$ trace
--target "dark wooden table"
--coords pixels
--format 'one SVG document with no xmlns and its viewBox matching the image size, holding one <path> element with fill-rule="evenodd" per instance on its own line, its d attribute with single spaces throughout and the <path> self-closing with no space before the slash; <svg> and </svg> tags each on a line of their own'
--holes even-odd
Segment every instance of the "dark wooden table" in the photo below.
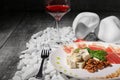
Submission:
<svg viewBox="0 0 120 80">
<path fill-rule="evenodd" d="M 33 34 L 45 29 L 46 28 L 52 26 L 54 26 L 54 20 L 51 16 L 46 13 L 34 12 L 7 12 L 0 15 L 0 80 L 7 80 L 11 79 L 14 74 L 17 70 L 17 64 L 19 61 L 20 52 L 26 49 L 26 42 L 29 41 L 29 40 Z M 72 23 L 77 14 L 81 12 L 69 12 L 68 14 L 63 17 L 60 23 L 60 26 L 72 26 Z M 97 12 L 101 19 L 108 16 L 113 15 L 120 17 L 120 13 L 118 12 Z"/>
</svg>

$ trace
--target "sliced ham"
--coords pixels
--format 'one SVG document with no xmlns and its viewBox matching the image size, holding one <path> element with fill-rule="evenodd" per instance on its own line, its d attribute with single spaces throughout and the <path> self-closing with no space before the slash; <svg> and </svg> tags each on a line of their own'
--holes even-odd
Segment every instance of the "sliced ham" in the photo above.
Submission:
<svg viewBox="0 0 120 80">
<path fill-rule="evenodd" d="M 71 53 L 74 48 L 71 46 L 64 46 L 64 51 L 69 54 Z"/>
<path fill-rule="evenodd" d="M 120 59 L 120 53 L 116 53 L 117 57 L 118 55 Z"/>
<path fill-rule="evenodd" d="M 107 47 L 106 52 L 109 53 L 113 53 L 119 57 L 120 57 L 120 47 L 112 47 L 111 45 Z"/>
<path fill-rule="evenodd" d="M 88 46 L 84 43 L 78 43 L 77 46 L 78 48 L 82 49 L 87 47 Z"/>
<path fill-rule="evenodd" d="M 114 46 L 114 47 L 110 45 L 106 48 L 106 51 L 108 54 L 106 57 L 108 61 L 114 64 L 120 64 L 120 48 L 118 46 Z"/>
<path fill-rule="evenodd" d="M 109 62 L 115 64 L 120 64 L 120 57 L 115 54 L 117 53 L 108 53 L 108 55 L 106 57 Z"/>
<path fill-rule="evenodd" d="M 106 52 L 111 53 L 115 52 L 114 51 L 114 50 L 112 46 L 109 46 L 106 48 Z"/>
<path fill-rule="evenodd" d="M 106 48 L 104 46 L 96 44 L 92 44 L 87 46 L 92 50 L 105 50 Z"/>
<path fill-rule="evenodd" d="M 108 61 L 113 64 L 115 64 L 115 62 L 112 58 L 111 60 L 111 56 L 109 55 L 106 56 L 107 60 Z"/>
</svg>

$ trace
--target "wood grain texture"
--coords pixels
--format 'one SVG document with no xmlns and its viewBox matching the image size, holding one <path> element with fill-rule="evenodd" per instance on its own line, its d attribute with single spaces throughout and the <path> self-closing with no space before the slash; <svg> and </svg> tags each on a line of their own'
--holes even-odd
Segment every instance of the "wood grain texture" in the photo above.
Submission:
<svg viewBox="0 0 120 80">
<path fill-rule="evenodd" d="M 14 13 L 10 14 L 12 13 L 6 14 L 6 13 L 2 16 L 0 16 L 0 49 L 2 47 L 12 33 L 16 28 L 18 24 L 19 26 L 19 24 L 21 21 L 24 15 L 25 14 L 20 14 L 14 15 L 17 13 Z"/>
<path fill-rule="evenodd" d="M 26 38 L 28 38 L 27 36 L 27 32 L 29 36 L 28 30 L 32 29 L 30 28 L 32 27 L 28 28 L 27 23 L 28 25 L 29 20 L 31 20 L 31 17 L 27 16 L 27 18 L 25 18 L 23 22 L 17 26 L 16 30 L 12 33 L 11 37 L 9 38 L 1 49 L 0 52 L 0 63 L 1 67 L 0 70 L 1 74 L 0 76 L 0 80 L 8 80 L 12 75 L 13 77 L 13 74 L 16 68 L 17 63 L 19 59 L 18 56 L 19 56 L 18 54 L 21 50 L 22 52 L 23 47 L 25 49 Z M 34 31 L 33 28 L 32 30 Z"/>
<path fill-rule="evenodd" d="M 17 27 L 21 22 L 23 17 L 24 17 L 24 13 L 20 14 L 16 13 L 18 14 L 14 13 L 4 13 L 4 15 L 0 15 L 0 49 L 1 49 L 10 37 L 13 32 L 14 32 Z M 9 67 L 7 68 L 10 69 L 10 66 L 9 65 L 5 65 L 7 64 L 3 62 L 5 61 L 7 56 L 11 56 L 14 57 L 10 54 L 6 55 L 7 51 L 8 51 L 9 53 L 9 49 L 7 50 L 8 49 L 3 50 L 6 52 L 4 53 L 5 52 L 0 52 L 0 67 L 1 65 L 0 69 L 1 70 L 5 67 Z M 10 61 L 8 58 L 7 62 L 9 63 Z M 12 66 L 14 63 L 11 63 Z M 1 77 L 2 75 L 3 74 L 0 74 Z M 1 73 L 3 72 L 0 71 L 0 72 Z M 7 74 L 9 72 L 8 70 Z M 5 69 L 4 72 L 6 71 Z M 5 77 L 4 75 L 3 77 Z M 2 80 L 1 78 L 0 80 Z M 8 80 L 7 78 L 6 80 Z"/>
</svg>

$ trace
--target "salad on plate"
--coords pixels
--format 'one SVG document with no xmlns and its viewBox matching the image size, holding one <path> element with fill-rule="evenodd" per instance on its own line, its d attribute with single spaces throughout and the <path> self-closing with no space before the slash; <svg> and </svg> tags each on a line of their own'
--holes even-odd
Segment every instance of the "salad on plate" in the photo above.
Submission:
<svg viewBox="0 0 120 80">
<path fill-rule="evenodd" d="M 69 76 L 74 77 L 80 79 L 112 79 L 120 79 L 120 45 L 113 44 L 109 43 L 99 42 L 92 42 L 82 41 L 80 42 L 75 42 L 71 44 L 63 45 L 61 47 L 54 51 L 53 52 L 50 56 L 50 61 L 55 68 L 57 70 Z"/>
</svg>

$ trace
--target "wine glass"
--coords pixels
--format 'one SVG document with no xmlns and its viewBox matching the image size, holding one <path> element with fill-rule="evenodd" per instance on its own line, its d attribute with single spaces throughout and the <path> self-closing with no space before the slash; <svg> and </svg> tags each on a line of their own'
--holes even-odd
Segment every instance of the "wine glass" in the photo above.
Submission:
<svg viewBox="0 0 120 80">
<path fill-rule="evenodd" d="M 70 11 L 70 1 L 68 0 L 46 0 L 45 4 L 46 2 L 45 7 L 46 11 L 52 16 L 53 16 L 53 19 L 54 17 L 56 24 L 57 32 L 56 36 L 57 34 L 57 39 L 56 43 L 60 44 L 61 43 L 62 43 L 59 30 L 59 23 L 61 19 L 66 13 Z"/>
</svg>

